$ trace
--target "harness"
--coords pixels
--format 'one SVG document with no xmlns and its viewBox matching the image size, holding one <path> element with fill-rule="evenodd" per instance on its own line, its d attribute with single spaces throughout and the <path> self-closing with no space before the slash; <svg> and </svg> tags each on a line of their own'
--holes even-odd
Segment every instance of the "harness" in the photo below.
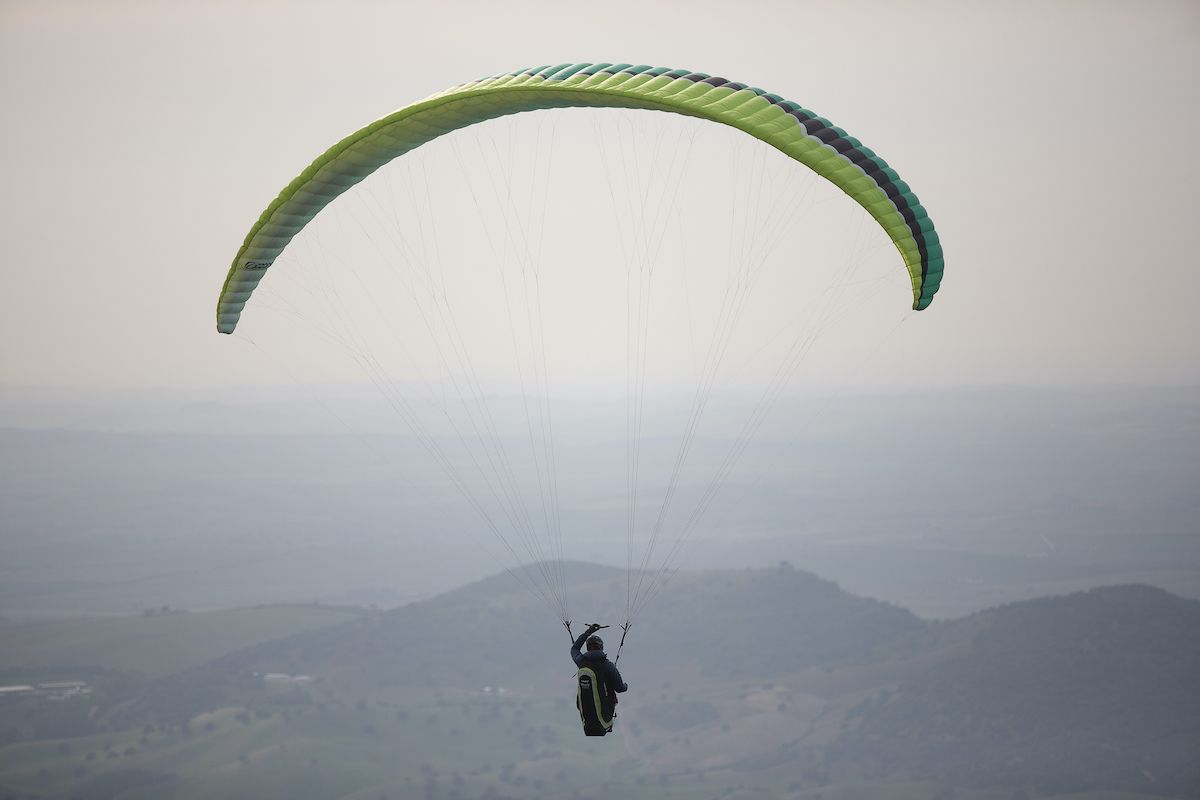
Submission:
<svg viewBox="0 0 1200 800">
<path fill-rule="evenodd" d="M 586 736 L 603 736 L 612 731 L 614 712 L 613 698 L 610 691 L 601 692 L 601 681 L 591 666 L 581 666 L 577 672 L 577 692 L 576 703 Z"/>
</svg>

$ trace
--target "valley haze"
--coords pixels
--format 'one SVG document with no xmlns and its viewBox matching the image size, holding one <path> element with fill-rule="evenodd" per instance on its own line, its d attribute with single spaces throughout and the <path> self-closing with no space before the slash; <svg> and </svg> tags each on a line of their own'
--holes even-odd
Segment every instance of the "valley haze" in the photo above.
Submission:
<svg viewBox="0 0 1200 800">
<path fill-rule="evenodd" d="M 387 607 L 441 592 L 515 564 L 416 446 L 382 411 L 373 419 L 369 393 L 336 386 L 285 392 L 308 401 L 286 404 L 277 390 L 100 394 L 61 390 L 0 389 L 0 410 L 11 425 L 0 431 L 0 615 L 15 618 L 96 613 L 129 614 L 164 605 L 201 610 L 280 602 L 356 603 Z M 1007 601 L 1127 581 L 1148 583 L 1188 597 L 1200 597 L 1200 388 L 1074 390 L 1009 387 L 891 395 L 852 395 L 784 400 L 680 558 L 683 568 L 761 567 L 785 560 L 839 582 L 845 589 L 900 604 L 926 617 L 951 618 Z M 563 532 L 568 557 L 618 565 L 624 561 L 623 490 L 610 476 L 623 470 L 624 442 L 591 419 L 559 421 L 566 520 L 579 522 Z M 364 404 L 351 412 L 357 431 L 330 415 L 321 393 L 334 400 Z M 728 448 L 718 439 L 697 445 L 699 474 Z"/>
</svg>

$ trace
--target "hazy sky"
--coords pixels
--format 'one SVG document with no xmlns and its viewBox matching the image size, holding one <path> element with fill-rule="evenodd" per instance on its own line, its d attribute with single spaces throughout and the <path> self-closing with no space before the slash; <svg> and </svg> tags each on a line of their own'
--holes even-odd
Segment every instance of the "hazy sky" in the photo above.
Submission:
<svg viewBox="0 0 1200 800">
<path fill-rule="evenodd" d="M 1200 130 L 1200 6 L 1190 2 L 872 3 L 706 3 L 643 2 L 521 7 L 497 3 L 107 2 L 4 2 L 0 4 L 0 166 L 0 258 L 7 309 L 0 321 L 0 383 L 83 387 L 199 387 L 283 379 L 264 375 L 256 355 L 214 332 L 213 308 L 224 274 L 248 227 L 278 190 L 326 147 L 373 118 L 456 83 L 532 64 L 611 59 L 692 68 L 761 86 L 820 112 L 876 148 L 914 187 L 936 222 L 946 251 L 947 276 L 934 307 L 905 325 L 905 349 L 922 353 L 920 383 L 1193 383 L 1200 379 L 1195 222 Z"/>
</svg>

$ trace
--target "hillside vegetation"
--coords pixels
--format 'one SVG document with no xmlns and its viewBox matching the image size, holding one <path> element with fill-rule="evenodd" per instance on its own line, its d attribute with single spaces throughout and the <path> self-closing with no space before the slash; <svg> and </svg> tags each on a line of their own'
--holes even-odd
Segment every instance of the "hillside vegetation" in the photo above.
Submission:
<svg viewBox="0 0 1200 800">
<path fill-rule="evenodd" d="M 80 713 L 48 728 L 46 703 L 5 707 L 8 744 L 0 749 L 0 787 L 23 797 L 302 797 L 407 798 L 707 797 L 1037 799 L 1087 792 L 1087 798 L 1200 797 L 1200 604 L 1145 587 L 1125 586 L 1015 604 L 950 622 L 928 623 L 894 606 L 847 594 L 831 583 L 783 565 L 775 569 L 679 574 L 632 631 L 620 665 L 632 689 L 619 707 L 616 735 L 597 741 L 579 735 L 566 634 L 506 576 L 490 578 L 431 600 L 384 612 L 359 612 L 337 625 L 310 618 L 311 630 L 279 629 L 280 635 L 152 679 L 115 671 L 96 674 L 94 694 L 59 706 Z M 604 605 L 624 593 L 621 573 L 587 564 L 567 565 L 582 619 L 615 621 L 619 610 Z M 164 616 L 181 624 L 143 654 L 152 663 L 168 663 L 151 650 L 174 647 L 200 614 Z"/>
</svg>

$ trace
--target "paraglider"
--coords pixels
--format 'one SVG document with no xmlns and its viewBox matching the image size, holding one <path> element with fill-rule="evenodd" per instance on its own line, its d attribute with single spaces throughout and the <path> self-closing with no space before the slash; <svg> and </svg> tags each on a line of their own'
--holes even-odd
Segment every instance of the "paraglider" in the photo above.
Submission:
<svg viewBox="0 0 1200 800">
<path fill-rule="evenodd" d="M 626 692 L 628 687 L 614 662 L 610 661 L 604 651 L 604 641 L 594 633 L 609 626 L 593 623 L 575 639 L 569 654 L 578 668 L 576 706 L 579 711 L 585 736 L 603 736 L 612 731 L 618 694 Z M 586 644 L 586 653 L 582 651 Z"/>
<path fill-rule="evenodd" d="M 887 163 L 850 134 L 794 102 L 742 83 L 686 70 L 626 64 L 578 63 L 541 66 L 492 76 L 462 84 L 398 110 L 354 132 L 327 150 L 285 187 L 251 227 L 228 272 L 217 303 L 217 330 L 233 334 L 253 293 L 292 240 L 333 201 L 386 164 L 446 134 L 507 115 L 571 107 L 649 110 L 708 120 L 749 134 L 831 183 L 865 210 L 900 253 L 911 289 L 913 310 L 928 308 L 941 284 L 944 260 L 938 235 L 924 207 L 909 187 Z M 698 502 L 659 570 L 643 583 L 650 557 L 690 444 L 682 443 L 644 559 L 640 578 L 628 580 L 624 633 L 667 571 L 669 563 L 737 459 L 764 412 L 792 372 L 781 367 L 775 379 Z M 577 666 L 576 701 L 587 736 L 611 732 L 616 695 L 628 688 L 595 632 L 606 626 L 593 625 L 572 643 L 571 655 Z M 492 468 L 504 502 L 519 536 L 531 536 L 535 527 L 520 514 L 519 490 L 506 488 L 512 478 L 504 461 L 503 446 L 492 443 L 481 458 L 470 457 L 478 469 Z M 564 594 L 567 583 L 559 569 L 540 564 L 533 588 L 570 631 Z M 465 496 L 471 491 L 433 436 L 413 426 L 415 435 Z M 692 436 L 712 380 L 701 377 L 687 435 Z M 539 480 L 553 481 L 552 441 L 541 461 L 534 455 Z M 636 515 L 637 456 L 632 459 L 629 525 L 631 539 Z M 496 523 L 488 518 L 487 523 L 514 557 L 518 556 Z M 561 536 L 556 511 L 546 514 L 546 528 Z M 633 370 L 645 370 L 645 359 L 632 358 Z M 475 510 L 486 516 L 475 498 L 467 496 Z M 731 313 L 724 323 L 730 330 L 736 317 Z M 631 544 L 628 573 L 634 572 Z M 489 419 L 481 426 L 495 435 Z"/>
</svg>

